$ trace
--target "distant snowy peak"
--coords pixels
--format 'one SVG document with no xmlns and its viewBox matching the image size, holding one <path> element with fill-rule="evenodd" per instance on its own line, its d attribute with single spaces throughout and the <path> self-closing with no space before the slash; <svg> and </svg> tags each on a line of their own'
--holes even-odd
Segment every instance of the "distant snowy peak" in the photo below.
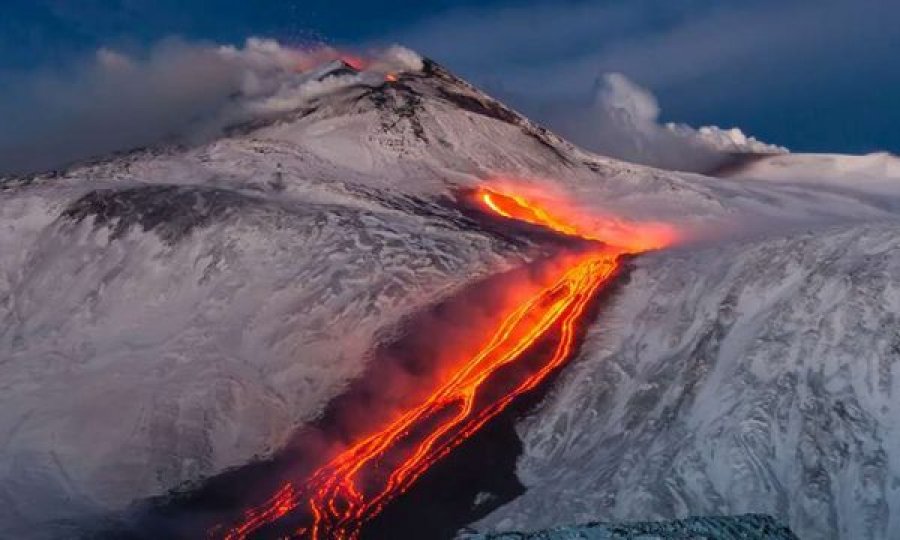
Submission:
<svg viewBox="0 0 900 540">
<path fill-rule="evenodd" d="M 884 152 L 865 155 L 817 154 L 793 154 L 759 157 L 748 160 L 741 165 L 723 173 L 722 176 L 738 179 L 748 179 L 789 184 L 819 185 L 824 188 L 853 190 L 886 195 L 900 195 L 900 157 Z"/>
</svg>

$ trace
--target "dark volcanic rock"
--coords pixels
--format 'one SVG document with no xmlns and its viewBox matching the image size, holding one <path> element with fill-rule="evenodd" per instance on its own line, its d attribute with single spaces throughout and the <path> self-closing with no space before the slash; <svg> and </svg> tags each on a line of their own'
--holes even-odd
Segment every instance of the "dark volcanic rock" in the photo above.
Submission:
<svg viewBox="0 0 900 540">
<path fill-rule="evenodd" d="M 107 225 L 111 228 L 113 238 L 120 237 L 133 226 L 140 225 L 144 231 L 155 230 L 166 243 L 175 243 L 196 228 L 205 225 L 233 209 L 241 207 L 247 202 L 248 196 L 229 190 L 205 187 L 169 185 L 148 185 L 121 189 L 101 189 L 89 192 L 67 207 L 62 214 L 66 217 L 79 222 L 93 215 L 95 226 Z"/>
</svg>

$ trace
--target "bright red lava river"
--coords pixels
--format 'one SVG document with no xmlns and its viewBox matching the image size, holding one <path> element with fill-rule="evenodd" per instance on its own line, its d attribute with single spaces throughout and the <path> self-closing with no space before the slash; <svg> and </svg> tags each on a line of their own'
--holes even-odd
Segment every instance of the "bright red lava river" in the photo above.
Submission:
<svg viewBox="0 0 900 540">
<path fill-rule="evenodd" d="M 214 529 L 209 535 L 230 540 L 243 539 L 297 511 L 309 516 L 306 523 L 288 534 L 287 538 L 332 539 L 358 539 L 364 524 L 382 511 L 386 504 L 405 491 L 434 464 L 507 407 L 517 397 L 535 388 L 570 357 L 576 340 L 576 330 L 591 300 L 616 272 L 620 255 L 660 248 L 672 241 L 672 236 L 652 227 L 630 226 L 631 234 L 623 245 L 611 245 L 560 216 L 537 201 L 510 192 L 481 188 L 474 193 L 475 202 L 486 212 L 550 229 L 561 234 L 598 242 L 596 246 L 568 260 L 539 286 L 528 290 L 521 301 L 497 314 L 496 326 L 474 353 L 454 364 L 454 370 L 421 401 L 349 445 L 306 478 L 288 480 L 266 502 L 246 511 L 238 523 Z M 520 379 L 507 393 L 486 402 L 482 397 L 486 382 L 502 368 L 521 360 L 538 340 L 552 336 L 555 340 L 539 366 Z"/>
</svg>

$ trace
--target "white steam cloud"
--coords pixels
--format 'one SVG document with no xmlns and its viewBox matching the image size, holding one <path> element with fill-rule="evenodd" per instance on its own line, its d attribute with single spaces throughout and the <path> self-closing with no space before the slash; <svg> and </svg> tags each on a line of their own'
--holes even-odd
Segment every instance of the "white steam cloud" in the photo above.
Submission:
<svg viewBox="0 0 900 540">
<path fill-rule="evenodd" d="M 598 153 L 625 160 L 669 169 L 704 172 L 722 165 L 738 154 L 755 153 L 783 153 L 788 151 L 782 147 L 766 144 L 744 134 L 739 128 L 725 130 L 711 125 L 697 129 L 685 125 L 659 122 L 660 108 L 654 95 L 617 72 L 603 76 L 591 106 L 580 109 L 576 107 L 549 112 L 550 123 L 559 129 L 561 133 L 576 142 Z"/>
<path fill-rule="evenodd" d="M 108 49 L 100 49 L 93 58 L 61 74 L 35 73 L 5 81 L 6 95 L 0 104 L 0 175 L 53 169 L 79 160 L 165 141 L 194 142 L 216 136 L 227 126 L 292 110 L 311 98 L 340 86 L 360 82 L 375 73 L 421 69 L 422 59 L 403 47 L 391 47 L 366 60 L 345 56 L 328 46 L 305 51 L 285 47 L 272 40 L 250 38 L 243 47 L 204 45 L 171 40 L 158 44 L 144 57 L 136 58 Z M 317 80 L 317 66 L 343 57 L 365 69 L 365 73 Z"/>
</svg>

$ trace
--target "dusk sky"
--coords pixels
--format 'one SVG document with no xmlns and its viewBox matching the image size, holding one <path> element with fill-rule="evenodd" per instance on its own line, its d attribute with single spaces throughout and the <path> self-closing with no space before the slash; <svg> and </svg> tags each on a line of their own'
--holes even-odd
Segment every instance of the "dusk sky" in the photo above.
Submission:
<svg viewBox="0 0 900 540">
<path fill-rule="evenodd" d="M 731 2 L 702 0 L 584 1 L 435 1 L 349 2 L 271 0 L 266 2 L 166 0 L 6 0 L 0 9 L 0 99 L 37 73 L 65 71 L 103 46 L 139 55 L 161 40 L 175 36 L 190 41 L 240 44 L 248 36 L 270 37 L 290 46 L 320 41 L 358 49 L 397 42 L 433 58 L 516 107 L 553 127 L 558 118 L 589 104 L 602 74 L 618 71 L 656 95 L 665 120 L 697 125 L 737 126 L 757 138 L 798 151 L 861 153 L 878 150 L 900 152 L 900 105 L 900 65 L 894 57 L 900 49 L 900 3 L 870 0 L 814 0 Z"/>
</svg>

